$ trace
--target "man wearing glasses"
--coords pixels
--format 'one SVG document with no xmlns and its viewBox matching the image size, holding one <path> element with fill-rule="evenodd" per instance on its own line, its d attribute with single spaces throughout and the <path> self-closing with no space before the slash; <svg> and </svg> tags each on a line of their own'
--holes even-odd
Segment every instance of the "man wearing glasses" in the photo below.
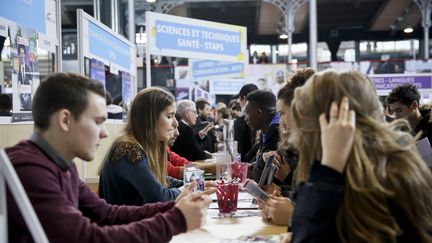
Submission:
<svg viewBox="0 0 432 243">
<path fill-rule="evenodd" d="M 172 151 L 189 160 L 189 161 L 204 160 L 212 157 L 208 154 L 202 149 L 200 147 L 192 129 L 195 125 L 198 117 L 195 103 L 189 100 L 180 100 L 177 105 L 177 115 L 180 119 L 178 129 L 180 133 L 172 147 Z"/>
</svg>

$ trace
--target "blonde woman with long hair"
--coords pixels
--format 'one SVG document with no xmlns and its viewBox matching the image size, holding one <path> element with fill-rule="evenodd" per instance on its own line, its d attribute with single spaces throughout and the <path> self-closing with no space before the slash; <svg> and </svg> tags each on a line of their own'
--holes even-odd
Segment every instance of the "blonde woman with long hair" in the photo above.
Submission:
<svg viewBox="0 0 432 243">
<path fill-rule="evenodd" d="M 163 89 L 151 87 L 140 91 L 135 98 L 132 104 L 128 120 L 123 131 L 120 136 L 116 138 L 108 153 L 100 174 L 99 193 L 102 198 L 106 199 L 108 203 L 122 205 L 142 205 L 146 203 L 174 200 L 180 194 L 180 190 L 176 187 L 182 186 L 182 181 L 176 180 L 167 176 L 166 165 L 167 157 L 166 148 L 170 139 L 174 134 L 174 129 L 177 125 L 177 120 L 175 119 L 176 105 L 174 96 Z"/>
<path fill-rule="evenodd" d="M 414 139 L 409 133 L 402 131 L 408 124 L 402 120 L 389 124 L 384 123 L 378 97 L 370 79 L 355 71 L 340 73 L 328 71 L 312 76 L 303 87 L 296 89 L 291 109 L 293 124 L 291 138 L 299 154 L 299 161 L 296 173 L 297 190 L 296 205 L 291 222 L 292 242 L 432 242 L 432 174 L 418 153 Z"/>
</svg>

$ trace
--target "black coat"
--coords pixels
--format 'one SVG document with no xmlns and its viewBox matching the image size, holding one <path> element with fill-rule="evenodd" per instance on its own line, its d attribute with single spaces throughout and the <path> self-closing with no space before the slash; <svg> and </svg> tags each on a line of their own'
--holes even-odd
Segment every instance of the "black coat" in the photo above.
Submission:
<svg viewBox="0 0 432 243">
<path fill-rule="evenodd" d="M 321 165 L 319 161 L 315 161 L 311 169 L 309 181 L 306 183 L 301 183 L 297 188 L 294 197 L 296 205 L 291 222 L 290 229 L 293 233 L 292 243 L 311 242 L 329 242 L 336 243 L 341 242 L 336 227 L 336 216 L 343 199 L 344 189 L 345 184 L 344 175 L 328 167 Z M 391 213 L 393 214 L 403 233 L 397 238 L 397 242 L 421 242 L 414 226 L 408 219 L 402 209 L 397 206 L 394 201 L 389 199 L 388 202 Z"/>
<path fill-rule="evenodd" d="M 279 123 L 275 124 L 270 125 L 270 126 L 265 134 L 261 134 L 261 143 L 258 151 L 256 160 L 250 172 L 250 174 L 249 178 L 251 178 L 257 182 L 259 182 L 262 173 L 266 163 L 267 162 L 263 160 L 261 155 L 266 152 L 272 151 L 276 151 L 278 147 L 279 135 Z M 263 136 L 265 136 L 265 140 L 264 138 Z"/>
<path fill-rule="evenodd" d="M 234 122 L 234 140 L 238 142 L 238 153 L 240 154 L 242 163 L 243 162 L 250 162 L 253 160 L 256 153 L 256 149 L 254 153 L 249 153 L 252 149 L 253 146 L 255 142 L 255 131 L 252 130 L 247 124 L 244 115 L 240 117 L 236 118 Z"/>
<path fill-rule="evenodd" d="M 202 160 L 212 157 L 206 154 L 203 149 L 201 149 L 199 145 L 195 135 L 192 129 L 182 121 L 179 121 L 179 127 L 178 125 L 179 135 L 171 149 L 180 156 L 184 157 L 190 161 Z"/>
</svg>

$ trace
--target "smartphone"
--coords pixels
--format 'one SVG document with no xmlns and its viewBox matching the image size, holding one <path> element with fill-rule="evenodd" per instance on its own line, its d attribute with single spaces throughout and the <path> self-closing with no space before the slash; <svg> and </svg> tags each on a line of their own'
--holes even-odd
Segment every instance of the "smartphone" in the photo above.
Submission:
<svg viewBox="0 0 432 243">
<path fill-rule="evenodd" d="M 276 167 L 273 163 L 274 158 L 275 156 L 273 155 L 271 156 L 270 156 L 266 162 L 265 166 L 261 175 L 258 185 L 261 186 L 265 185 L 269 185 L 273 182 L 273 178 L 276 171 Z"/>
<path fill-rule="evenodd" d="M 253 180 L 247 179 L 245 183 L 244 184 L 243 189 L 252 195 L 254 198 L 263 200 L 264 201 L 270 199 L 269 195 L 258 186 Z"/>
</svg>

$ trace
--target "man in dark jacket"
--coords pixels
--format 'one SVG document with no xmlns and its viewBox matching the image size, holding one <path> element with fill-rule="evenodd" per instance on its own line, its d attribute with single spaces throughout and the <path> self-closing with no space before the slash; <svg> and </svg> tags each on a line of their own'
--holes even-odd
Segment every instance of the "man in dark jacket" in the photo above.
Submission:
<svg viewBox="0 0 432 243">
<path fill-rule="evenodd" d="M 276 110 L 276 97 L 271 91 L 256 90 L 247 95 L 247 103 L 245 109 L 246 118 L 245 119 L 249 127 L 255 130 L 261 130 L 260 146 L 259 147 L 255 162 L 251 167 L 251 178 L 258 182 L 260 178 L 266 162 L 262 158 L 262 154 L 269 151 L 273 151 L 277 149 L 279 138 L 279 121 L 280 117 L 278 112 Z"/>
<path fill-rule="evenodd" d="M 241 161 L 246 162 L 250 162 L 253 160 L 257 150 L 251 151 L 253 146 L 255 142 L 255 130 L 251 129 L 247 124 L 245 120 L 245 116 L 244 112 L 242 112 L 239 117 L 235 119 L 234 124 L 234 140 L 238 142 L 238 151 L 241 156 Z M 253 91 L 258 90 L 258 87 L 254 84 L 245 84 L 241 89 L 238 95 L 239 103 L 242 110 L 244 110 L 247 101 L 246 96 Z"/>
<path fill-rule="evenodd" d="M 174 152 L 187 159 L 190 161 L 203 160 L 211 158 L 211 155 L 206 153 L 199 145 L 196 137 L 192 129 L 195 125 L 197 120 L 197 112 L 196 107 L 194 102 L 189 100 L 180 100 L 177 105 L 177 115 L 180 119 L 178 128 L 179 132 L 179 135 L 171 148 Z"/>
<path fill-rule="evenodd" d="M 412 130 L 413 128 L 412 134 L 415 135 L 420 132 L 422 133 L 420 139 L 427 137 L 430 143 L 432 142 L 432 123 L 431 119 L 430 112 L 421 112 L 419 108 L 420 94 L 416 86 L 412 84 L 404 84 L 394 88 L 390 93 L 386 99 L 390 110 L 390 113 L 394 113 L 396 119 L 404 118 L 410 123 Z"/>
<path fill-rule="evenodd" d="M 205 99 L 197 99 L 195 102 L 198 118 L 193 128 L 194 134 L 196 135 L 198 143 L 202 149 L 207 151 L 211 153 L 215 152 L 214 145 L 216 142 L 216 138 L 212 132 L 211 132 L 214 127 L 214 119 L 210 117 L 210 103 Z"/>
</svg>

